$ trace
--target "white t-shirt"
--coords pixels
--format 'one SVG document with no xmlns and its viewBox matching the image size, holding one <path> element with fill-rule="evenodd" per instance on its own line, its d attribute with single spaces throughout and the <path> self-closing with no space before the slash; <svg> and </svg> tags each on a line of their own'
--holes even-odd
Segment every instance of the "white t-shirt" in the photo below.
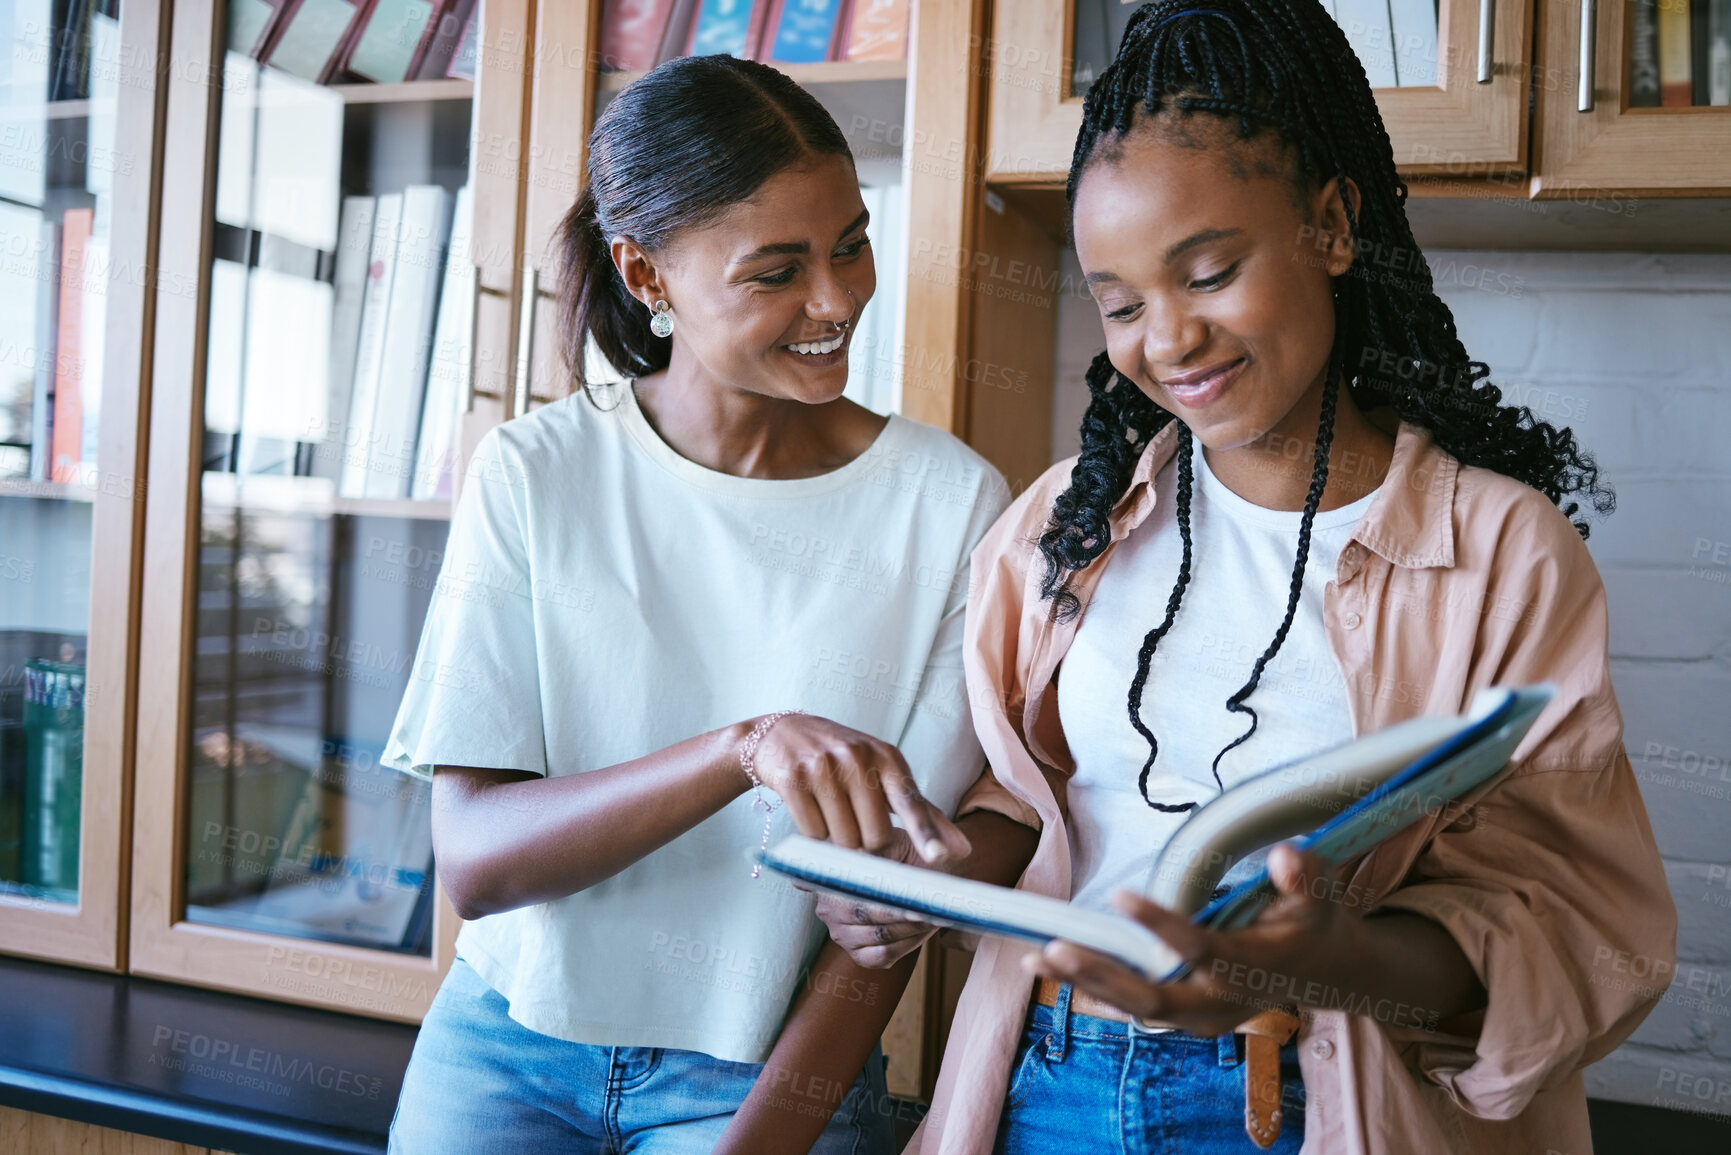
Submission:
<svg viewBox="0 0 1731 1155">
<path fill-rule="evenodd" d="M 1058 710 L 1076 769 L 1066 788 L 1073 867 L 1072 902 L 1110 911 L 1109 895 L 1121 887 L 1142 893 L 1151 880 L 1153 859 L 1189 814 L 1156 811 L 1143 800 L 1137 782 L 1150 748 L 1128 719 L 1128 695 L 1144 636 L 1160 622 L 1178 572 L 1182 549 L 1176 515 L 1176 457 L 1156 476 L 1157 504 L 1151 516 L 1115 547 L 1058 674 Z M 1199 446 L 1193 451 L 1192 575 L 1171 628 L 1156 647 L 1139 714 L 1160 745 L 1148 784 L 1148 798 L 1163 804 L 1205 803 L 1221 793 L 1210 769 L 1217 754 L 1250 727 L 1249 716 L 1226 711 L 1225 702 L 1245 684 L 1285 614 L 1302 513 L 1264 509 L 1239 497 L 1211 474 Z M 1323 596 L 1335 573 L 1340 551 L 1374 498 L 1374 492 L 1346 506 L 1315 515 L 1301 596 L 1288 635 L 1246 703 L 1259 717 L 1256 734 L 1220 759 L 1219 774 L 1223 786 L 1353 738 L 1347 692 L 1323 630 Z M 1235 882 L 1258 870 L 1262 855 L 1242 863 L 1226 877 Z"/>
<path fill-rule="evenodd" d="M 567 775 L 617 764 L 743 718 L 798 707 L 898 744 L 925 795 L 950 813 L 983 766 L 965 698 L 961 652 L 968 555 L 1010 496 L 999 473 L 953 436 L 894 416 L 867 452 L 834 472 L 801 480 L 743 479 L 680 458 L 649 426 L 628 387 L 608 391 L 618 407 L 602 412 L 578 393 L 487 432 L 470 465 L 411 677 L 382 762 L 424 778 L 440 763 Z M 748 857 L 760 847 L 764 820 L 748 791 L 710 819 L 612 877 L 569 896 L 464 924 L 457 947 L 526 1028 L 579 1043 L 692 1049 L 731 1061 L 764 1061 L 806 967 L 825 937 L 812 897 L 769 873 L 752 880 Z M 794 829 L 784 806 L 776 811 L 771 841 Z M 875 991 L 838 992 L 869 1004 Z"/>
</svg>

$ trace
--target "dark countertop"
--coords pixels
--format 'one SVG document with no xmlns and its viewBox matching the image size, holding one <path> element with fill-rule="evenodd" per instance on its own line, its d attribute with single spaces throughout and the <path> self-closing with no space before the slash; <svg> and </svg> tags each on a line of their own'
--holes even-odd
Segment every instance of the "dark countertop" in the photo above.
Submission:
<svg viewBox="0 0 1731 1155">
<path fill-rule="evenodd" d="M 0 1105 L 247 1155 L 324 1155 L 328 1153 L 382 1153 L 417 1027 L 125 976 L 0 956 Z"/>
</svg>

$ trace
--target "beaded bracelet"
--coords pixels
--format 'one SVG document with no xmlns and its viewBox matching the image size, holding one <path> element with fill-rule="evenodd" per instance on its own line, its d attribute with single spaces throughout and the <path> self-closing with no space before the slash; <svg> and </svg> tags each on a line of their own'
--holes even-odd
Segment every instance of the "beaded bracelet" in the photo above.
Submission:
<svg viewBox="0 0 1731 1155">
<path fill-rule="evenodd" d="M 766 851 L 774 812 L 782 803 L 778 796 L 772 803 L 764 797 L 764 785 L 755 769 L 755 754 L 762 739 L 777 722 L 790 715 L 804 715 L 806 711 L 794 709 L 781 711 L 767 715 L 760 719 L 741 743 L 738 752 L 740 766 L 752 784 L 755 795 L 753 808 L 764 812 L 765 818 L 760 851 Z M 754 880 L 760 876 L 761 863 L 753 864 L 751 876 Z"/>
</svg>

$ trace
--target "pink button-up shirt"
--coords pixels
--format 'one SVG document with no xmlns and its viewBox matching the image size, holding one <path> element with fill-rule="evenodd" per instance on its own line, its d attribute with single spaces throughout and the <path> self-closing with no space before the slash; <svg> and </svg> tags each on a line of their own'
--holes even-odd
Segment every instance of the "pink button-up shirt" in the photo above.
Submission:
<svg viewBox="0 0 1731 1155">
<path fill-rule="evenodd" d="M 1404 1026 L 1398 1008 L 1306 1011 L 1298 1042 L 1307 1099 L 1304 1151 L 1308 1155 L 1420 1155 L 1463 1152 L 1584 1155 L 1591 1147 L 1581 1069 L 1611 1051 L 1638 1025 L 1662 993 L 1647 976 L 1672 973 L 1677 922 L 1654 837 L 1622 743 L 1622 723 L 1608 673 L 1606 598 L 1596 569 L 1576 531 L 1542 494 L 1489 470 L 1461 466 L 1420 428 L 1402 424 L 1383 487 L 1341 553 L 1323 604 L 1328 641 L 1346 685 L 1355 732 L 1363 734 L 1424 713 L 1460 712 L 1481 687 L 1552 681 L 1559 690 L 1502 773 L 1459 806 L 1421 820 L 1346 867 L 1346 880 L 1379 909 L 1419 912 L 1449 929 L 1488 991 L 1488 1006 L 1442 1035 Z M 1055 674 L 1083 616 L 1057 623 L 1039 592 L 1044 562 L 1034 545 L 1073 462 L 1049 469 L 1002 517 L 973 552 L 965 660 L 975 723 L 990 765 L 959 810 L 994 809 L 1042 832 L 1020 887 L 1067 898 L 1072 884 L 1064 786 L 1074 768 L 1058 718 Z M 961 996 L 930 1111 L 908 1150 L 926 1155 L 986 1155 L 993 1143 L 1032 988 L 1018 963 L 1027 945 L 995 937 L 981 940 Z M 1154 476 L 1174 454 L 1175 428 L 1169 425 L 1150 443 L 1111 518 L 1112 540 L 1121 541 L 1148 517 L 1155 504 Z M 1111 546 L 1070 585 L 1086 608 Z"/>
</svg>

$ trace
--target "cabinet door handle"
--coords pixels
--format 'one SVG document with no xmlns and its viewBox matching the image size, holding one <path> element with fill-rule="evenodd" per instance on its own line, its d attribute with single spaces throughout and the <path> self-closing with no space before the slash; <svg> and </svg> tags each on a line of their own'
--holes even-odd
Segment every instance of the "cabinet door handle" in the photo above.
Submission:
<svg viewBox="0 0 1731 1155">
<path fill-rule="evenodd" d="M 1579 75 L 1579 86 L 1577 107 L 1579 112 L 1590 112 L 1594 110 L 1596 11 L 1596 0 L 1582 0 L 1578 71 Z"/>
<path fill-rule="evenodd" d="M 525 262 L 523 284 L 516 372 L 512 399 L 507 414 L 507 420 L 527 413 L 531 387 L 530 379 L 538 297 L 538 274 L 532 263 Z"/>
<path fill-rule="evenodd" d="M 463 375 L 463 389 L 459 413 L 466 414 L 473 411 L 476 392 L 476 379 L 475 366 L 480 303 L 482 293 L 481 270 L 478 265 L 471 264 L 471 279 L 469 287 L 468 346 L 468 361 L 460 368 Z"/>
<path fill-rule="evenodd" d="M 1480 0 L 1477 83 L 1483 84 L 1491 82 L 1493 73 L 1495 10 L 1495 0 Z"/>
</svg>

